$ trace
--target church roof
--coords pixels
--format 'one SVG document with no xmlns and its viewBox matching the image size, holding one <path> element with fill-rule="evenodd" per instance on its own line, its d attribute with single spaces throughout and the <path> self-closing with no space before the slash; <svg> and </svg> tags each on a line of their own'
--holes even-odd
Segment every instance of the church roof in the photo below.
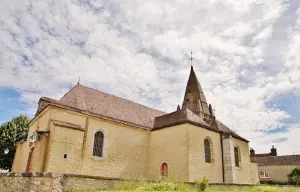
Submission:
<svg viewBox="0 0 300 192">
<path fill-rule="evenodd" d="M 258 157 L 251 157 L 251 161 L 253 161 L 257 162 L 259 166 L 263 166 L 278 165 L 300 165 L 300 155 L 288 155 L 284 156 L 276 156 Z"/>
<path fill-rule="evenodd" d="M 219 130 L 223 133 L 231 134 L 232 136 L 232 137 L 236 138 L 249 142 L 249 141 L 239 135 L 233 131 L 228 127 L 221 122 L 217 120 L 216 123 L 217 121 L 217 126 Z"/>
<path fill-rule="evenodd" d="M 134 102 L 129 100 L 125 99 L 106 93 L 97 90 L 78 84 L 66 94 L 61 98 L 58 102 L 64 105 L 79 109 L 82 111 L 90 112 L 96 114 L 102 115 L 107 117 L 125 122 L 132 123 L 136 125 L 150 129 L 153 127 L 155 117 L 165 114 L 165 113 L 160 111 Z"/>
<path fill-rule="evenodd" d="M 199 116 L 203 116 L 204 114 L 209 115 L 211 115 L 209 109 L 204 93 L 200 84 L 193 68 L 192 66 L 191 69 L 185 92 L 184 99 L 182 106 L 182 108 L 189 108 L 191 111 Z"/>
<path fill-rule="evenodd" d="M 207 129 L 214 130 L 212 131 L 220 132 L 220 130 L 211 126 L 206 122 L 198 116 L 192 112 L 188 109 L 187 108 L 183 108 L 183 109 L 167 114 L 160 116 L 155 118 L 155 121 L 153 129 L 154 130 L 166 127 L 183 123 L 188 123 L 186 122 L 193 124 L 198 125 Z"/>
<path fill-rule="evenodd" d="M 37 114 L 44 109 L 47 105 L 51 105 L 62 108 L 105 119 L 107 119 L 147 130 L 155 130 L 174 125 L 185 123 L 190 123 L 220 133 L 229 133 L 235 138 L 249 142 L 231 130 L 221 122 L 217 121 L 207 105 L 206 99 L 192 66 L 186 90 L 185 97 L 181 110 L 179 106 L 176 111 L 168 114 L 158 110 L 142 105 L 126 99 L 122 98 L 97 90 L 78 84 L 76 85 L 60 99 L 56 100 L 45 97 L 43 97 L 39 100 L 44 102 L 39 104 L 39 108 Z M 186 98 L 199 100 L 195 103 L 190 100 L 187 102 Z M 189 95 L 190 92 L 194 95 Z M 212 118 L 205 118 L 208 116 Z"/>
</svg>

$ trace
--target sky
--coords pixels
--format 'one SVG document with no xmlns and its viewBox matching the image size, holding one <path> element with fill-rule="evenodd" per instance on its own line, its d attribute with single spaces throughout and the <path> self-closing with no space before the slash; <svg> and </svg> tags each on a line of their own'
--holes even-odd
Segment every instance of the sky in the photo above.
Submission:
<svg viewBox="0 0 300 192">
<path fill-rule="evenodd" d="M 300 154 L 300 117 L 300 0 L 154 0 L 150 1 L 130 0 L 123 1 L 109 0 L 42 0 L 38 1 L 28 0 L 1 0 L 0 12 L 0 124 L 20 114 L 26 114 L 32 118 L 36 112 L 38 99 L 42 96 L 58 99 L 80 80 L 81 84 L 109 93 L 167 112 L 176 110 L 177 104 L 181 105 L 190 69 L 189 52 L 193 51 L 193 66 L 208 101 L 215 108 L 216 118 L 250 141 L 249 145 L 258 153 L 268 153 L 273 144 L 276 147 L 279 155 Z"/>
</svg>

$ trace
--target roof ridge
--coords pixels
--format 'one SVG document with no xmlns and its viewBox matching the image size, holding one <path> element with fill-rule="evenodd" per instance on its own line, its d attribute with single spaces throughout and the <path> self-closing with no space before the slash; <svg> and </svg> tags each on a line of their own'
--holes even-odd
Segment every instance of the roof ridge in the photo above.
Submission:
<svg viewBox="0 0 300 192">
<path fill-rule="evenodd" d="M 255 157 L 262 158 L 266 158 L 273 157 L 271 158 L 275 157 L 273 158 L 278 157 L 285 157 L 298 156 L 300 157 L 300 154 L 296 154 L 298 155 L 287 155 L 273 156 L 260 156 L 262 157 L 258 156 L 252 156 Z"/>
<path fill-rule="evenodd" d="M 94 88 L 79 84 L 77 85 L 79 85 L 86 88 L 94 90 L 98 92 L 99 92 L 115 97 L 129 102 L 145 107 L 156 111 L 159 112 L 166 114 L 167 114 L 167 113 L 151 107 L 147 106 L 143 104 L 138 103 L 128 99 L 115 95 L 99 90 Z"/>
<path fill-rule="evenodd" d="M 59 101 L 64 98 L 67 94 L 71 92 L 71 90 L 72 90 L 77 86 L 82 84 L 77 83 L 76 85 L 75 85 L 61 97 L 58 101 Z"/>
</svg>

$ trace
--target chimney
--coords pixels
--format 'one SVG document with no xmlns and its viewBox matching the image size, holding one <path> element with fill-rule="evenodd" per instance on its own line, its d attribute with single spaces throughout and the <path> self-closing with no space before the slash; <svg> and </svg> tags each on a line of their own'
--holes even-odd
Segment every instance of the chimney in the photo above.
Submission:
<svg viewBox="0 0 300 192">
<path fill-rule="evenodd" d="M 272 147 L 271 150 L 271 156 L 277 156 L 277 152 L 276 147 L 275 149 L 273 145 Z"/>
<path fill-rule="evenodd" d="M 255 155 L 255 150 L 251 148 L 250 149 L 250 157 L 254 157 Z"/>
</svg>

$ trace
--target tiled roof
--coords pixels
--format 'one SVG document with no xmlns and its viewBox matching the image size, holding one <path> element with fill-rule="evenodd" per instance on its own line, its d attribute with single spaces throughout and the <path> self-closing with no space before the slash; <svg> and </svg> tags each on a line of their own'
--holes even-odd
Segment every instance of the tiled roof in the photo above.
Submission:
<svg viewBox="0 0 300 192">
<path fill-rule="evenodd" d="M 255 162 L 259 163 L 259 166 L 278 165 L 300 165 L 300 155 L 289 155 L 285 156 L 276 156 L 258 157 L 251 157 L 251 161 L 255 161 Z"/>
<path fill-rule="evenodd" d="M 61 104 L 65 105 L 95 114 L 99 114 L 113 119 L 117 119 L 125 122 L 129 122 L 143 127 L 152 128 L 154 123 L 154 118 L 161 115 L 164 115 L 165 113 L 160 111 L 128 100 L 109 94 L 84 86 L 77 84 L 64 96 L 58 101 Z"/>
<path fill-rule="evenodd" d="M 231 137 L 237 138 L 243 140 L 247 142 L 250 142 L 233 131 L 228 127 L 221 122 L 219 121 L 217 121 L 217 125 L 220 131 L 224 133 L 230 134 L 233 136 Z"/>
<path fill-rule="evenodd" d="M 49 104 L 58 107 L 82 113 L 102 118 L 107 119 L 137 127 L 147 130 L 155 130 L 166 127 L 187 122 L 193 124 L 218 132 L 230 133 L 234 137 L 246 141 L 248 141 L 241 137 L 219 121 L 215 121 L 217 125 L 216 127 L 212 122 L 208 123 L 203 120 L 198 116 L 186 108 L 167 114 L 163 112 L 125 99 L 106 93 L 81 85 L 77 84 L 59 100 L 49 99 L 51 98 L 43 97 L 39 100 L 47 102 L 47 105 L 42 108 L 44 108 Z M 42 110 L 38 110 L 39 114 Z"/>
<path fill-rule="evenodd" d="M 213 127 L 208 124 L 198 116 L 186 108 L 180 110 L 161 116 L 157 117 L 156 116 L 154 125 L 153 130 L 155 130 L 170 126 L 183 123 L 187 123 L 187 122 L 198 125 L 211 130 L 218 132 L 220 132 L 218 129 Z"/>
<path fill-rule="evenodd" d="M 254 154 L 251 156 L 256 157 L 265 157 L 272 156 L 272 154 L 270 153 L 263 153 L 259 154 Z"/>
</svg>

